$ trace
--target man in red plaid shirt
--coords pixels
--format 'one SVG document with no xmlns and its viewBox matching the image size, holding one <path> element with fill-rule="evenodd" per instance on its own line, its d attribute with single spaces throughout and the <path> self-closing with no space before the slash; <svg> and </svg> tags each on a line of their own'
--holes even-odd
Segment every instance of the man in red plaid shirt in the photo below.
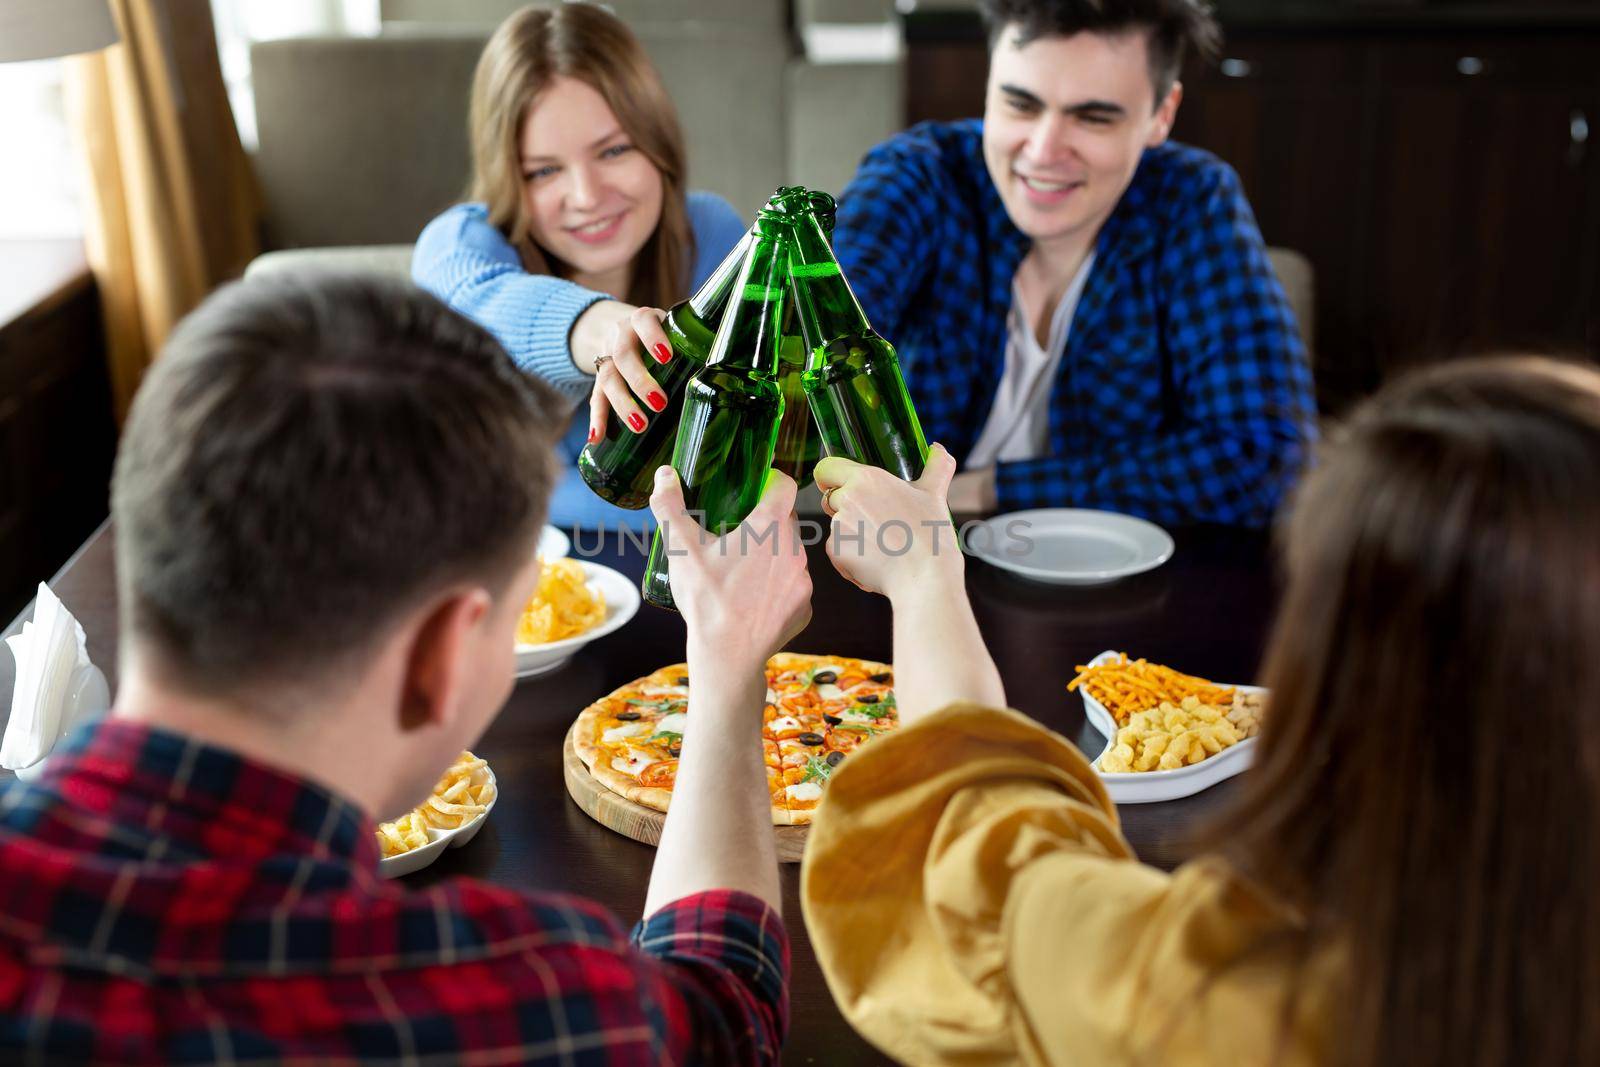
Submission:
<svg viewBox="0 0 1600 1067">
<path fill-rule="evenodd" d="M 529 552 L 542 525 L 564 405 L 548 388 L 520 374 L 489 334 L 400 283 L 327 279 L 242 283 L 214 297 L 181 326 L 138 393 L 120 450 L 113 489 L 121 629 L 121 686 L 111 717 L 59 746 L 39 783 L 0 790 L 0 1062 L 559 1064 L 773 1063 L 786 1028 L 788 956 L 758 734 L 764 663 L 810 613 L 803 553 L 730 554 L 678 537 L 694 696 L 675 795 L 640 923 L 631 937 L 596 904 L 455 879 L 419 893 L 380 879 L 373 823 L 416 805 L 454 755 L 480 736 L 514 684 L 511 633 L 538 576 Z M 718 615 L 700 604 L 694 590 L 760 589 L 748 611 Z M 780 479 L 761 504 L 763 517 L 787 517 L 794 485 Z"/>
</svg>

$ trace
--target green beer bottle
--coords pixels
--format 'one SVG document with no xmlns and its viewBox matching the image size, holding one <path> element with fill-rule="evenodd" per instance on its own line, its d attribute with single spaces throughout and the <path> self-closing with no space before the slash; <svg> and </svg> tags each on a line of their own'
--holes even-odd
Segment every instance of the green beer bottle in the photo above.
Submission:
<svg viewBox="0 0 1600 1067">
<path fill-rule="evenodd" d="M 683 390 L 690 377 L 706 364 L 717 328 L 753 239 L 748 232 L 700 287 L 699 291 L 670 309 L 662 323 L 675 357 L 669 363 L 651 369 L 668 402 L 660 413 L 645 413 L 650 421 L 643 432 L 635 433 L 625 427 L 614 413 L 608 418 L 604 438 L 585 446 L 578 458 L 579 474 L 595 494 L 621 508 L 636 510 L 647 506 L 655 470 L 670 458 L 681 412 Z"/>
<path fill-rule="evenodd" d="M 686 507 L 712 535 L 721 536 L 739 525 L 759 501 L 773 458 L 774 446 L 783 412 L 783 397 L 777 382 L 778 335 L 786 293 L 785 278 L 789 257 L 789 219 L 765 210 L 758 217 L 751 246 L 705 367 L 687 381 L 672 460 L 682 485 Z M 659 607 L 674 609 L 669 580 L 666 542 L 659 528 L 655 534 L 642 584 L 644 600 Z"/>
<path fill-rule="evenodd" d="M 791 476 L 799 488 L 808 485 L 813 479 L 812 471 L 821 454 L 820 439 L 812 423 L 812 417 L 805 399 L 802 376 L 808 365 L 807 346 L 799 328 L 795 302 L 791 300 L 786 306 L 780 338 L 780 365 L 779 384 L 784 396 L 785 408 L 776 446 L 773 467 Z M 836 213 L 836 204 L 833 197 L 822 191 L 808 191 L 799 187 L 785 187 L 778 190 L 769 203 L 769 207 L 785 212 L 802 212 L 808 209 L 815 215 L 826 237 L 831 239 Z"/>
<path fill-rule="evenodd" d="M 873 331 L 847 283 L 814 211 L 799 211 L 797 198 L 784 200 L 794 220 L 789 271 L 797 317 L 810 354 L 810 363 L 803 376 L 804 390 L 826 453 L 881 467 L 908 481 L 921 476 L 928 453 L 925 439 L 903 379 L 893 347 Z"/>
</svg>

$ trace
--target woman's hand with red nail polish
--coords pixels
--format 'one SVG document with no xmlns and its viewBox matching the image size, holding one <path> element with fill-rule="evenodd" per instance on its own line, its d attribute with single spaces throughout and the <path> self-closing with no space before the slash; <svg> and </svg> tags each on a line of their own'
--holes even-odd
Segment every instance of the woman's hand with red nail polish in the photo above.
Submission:
<svg viewBox="0 0 1600 1067">
<path fill-rule="evenodd" d="M 582 314 L 574 327 L 571 344 L 573 361 L 578 367 L 595 373 L 596 379 L 590 395 L 590 429 L 595 441 L 606 435 L 608 418 L 614 413 L 621 423 L 639 433 L 648 422 L 635 399 L 643 399 L 656 412 L 667 407 L 666 393 L 647 368 L 644 352 L 649 350 L 658 361 L 657 350 L 667 345 L 661 322 L 666 313 L 658 308 L 637 308 L 615 301 L 600 301 Z M 595 342 L 595 322 L 607 323 L 603 342 Z M 660 397 L 659 403 L 650 397 Z"/>
<path fill-rule="evenodd" d="M 665 342 L 655 343 L 651 350 L 659 364 L 667 364 L 672 359 L 673 353 L 670 345 Z"/>
</svg>

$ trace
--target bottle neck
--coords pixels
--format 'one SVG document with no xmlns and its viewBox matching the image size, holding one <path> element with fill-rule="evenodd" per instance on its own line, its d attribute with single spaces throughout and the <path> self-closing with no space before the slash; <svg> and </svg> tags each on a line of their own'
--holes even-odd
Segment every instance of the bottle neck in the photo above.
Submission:
<svg viewBox="0 0 1600 1067">
<path fill-rule="evenodd" d="M 813 351 L 840 337 L 871 333 L 871 326 L 844 278 L 819 221 L 814 215 L 796 220 L 790 266 L 790 277 L 800 325 L 807 348 Z"/>
<path fill-rule="evenodd" d="M 831 242 L 836 220 L 837 203 L 829 193 L 797 187 L 780 187 L 768 202 L 767 210 L 789 216 L 797 225 L 808 216 L 814 216 L 827 239 Z"/>
<path fill-rule="evenodd" d="M 813 190 L 808 195 L 810 211 L 816 218 L 821 229 L 831 245 L 832 238 L 835 226 L 837 206 L 836 200 L 829 194 L 821 191 Z"/>
<path fill-rule="evenodd" d="M 754 239 L 754 230 L 747 232 L 688 301 L 689 309 L 703 322 L 712 322 L 719 315 L 728 302 L 741 269 Z"/>
<path fill-rule="evenodd" d="M 742 369 L 766 375 L 776 375 L 779 350 L 779 334 L 785 299 L 784 273 L 788 264 L 789 252 L 788 227 L 768 229 L 759 222 L 752 244 L 732 290 L 732 301 L 726 313 L 707 362 L 725 369 Z"/>
</svg>

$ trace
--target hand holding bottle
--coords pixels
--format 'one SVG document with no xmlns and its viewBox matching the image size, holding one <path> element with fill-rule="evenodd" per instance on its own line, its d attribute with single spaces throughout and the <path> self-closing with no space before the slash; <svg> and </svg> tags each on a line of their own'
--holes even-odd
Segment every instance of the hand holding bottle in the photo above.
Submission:
<svg viewBox="0 0 1600 1067">
<path fill-rule="evenodd" d="M 948 509 L 947 493 L 957 463 L 941 445 L 930 446 L 926 466 L 917 481 L 908 482 L 883 469 L 832 456 L 819 462 L 815 471 L 816 483 L 822 491 L 824 510 L 834 521 L 828 544 L 829 556 L 842 575 L 866 591 L 880 593 L 894 601 L 901 592 L 914 588 L 959 589 L 963 586 L 964 561 Z"/>
<path fill-rule="evenodd" d="M 796 488 L 792 478 L 772 470 L 759 501 L 741 525 L 719 538 L 705 531 L 686 510 L 681 484 L 670 465 L 658 469 L 650 506 L 661 526 L 675 605 L 687 622 L 690 648 L 714 650 L 716 660 L 734 668 L 759 667 L 810 621 L 812 587 L 794 508 Z"/>
<path fill-rule="evenodd" d="M 635 434 L 644 431 L 650 419 L 640 407 L 641 400 L 653 414 L 667 407 L 666 391 L 653 375 L 642 353 L 649 351 L 651 363 L 661 366 L 670 362 L 674 353 L 662 324 L 667 312 L 657 308 L 639 307 L 608 299 L 589 306 L 574 324 L 571 340 L 572 357 L 579 369 L 597 375 L 590 397 L 590 443 L 599 440 L 605 433 L 608 415 L 615 410 L 619 421 Z"/>
<path fill-rule="evenodd" d="M 884 470 L 837 458 L 824 459 L 815 469 L 816 482 L 824 491 L 824 507 L 835 520 L 828 551 L 837 569 L 860 588 L 888 595 L 893 611 L 895 682 L 901 721 L 907 723 L 958 700 L 1000 707 L 1007 703 L 999 673 L 985 645 L 965 589 L 964 560 L 947 508 L 947 492 L 957 464 L 943 446 L 931 445 L 923 474 L 914 482 L 905 482 Z"/>
</svg>

